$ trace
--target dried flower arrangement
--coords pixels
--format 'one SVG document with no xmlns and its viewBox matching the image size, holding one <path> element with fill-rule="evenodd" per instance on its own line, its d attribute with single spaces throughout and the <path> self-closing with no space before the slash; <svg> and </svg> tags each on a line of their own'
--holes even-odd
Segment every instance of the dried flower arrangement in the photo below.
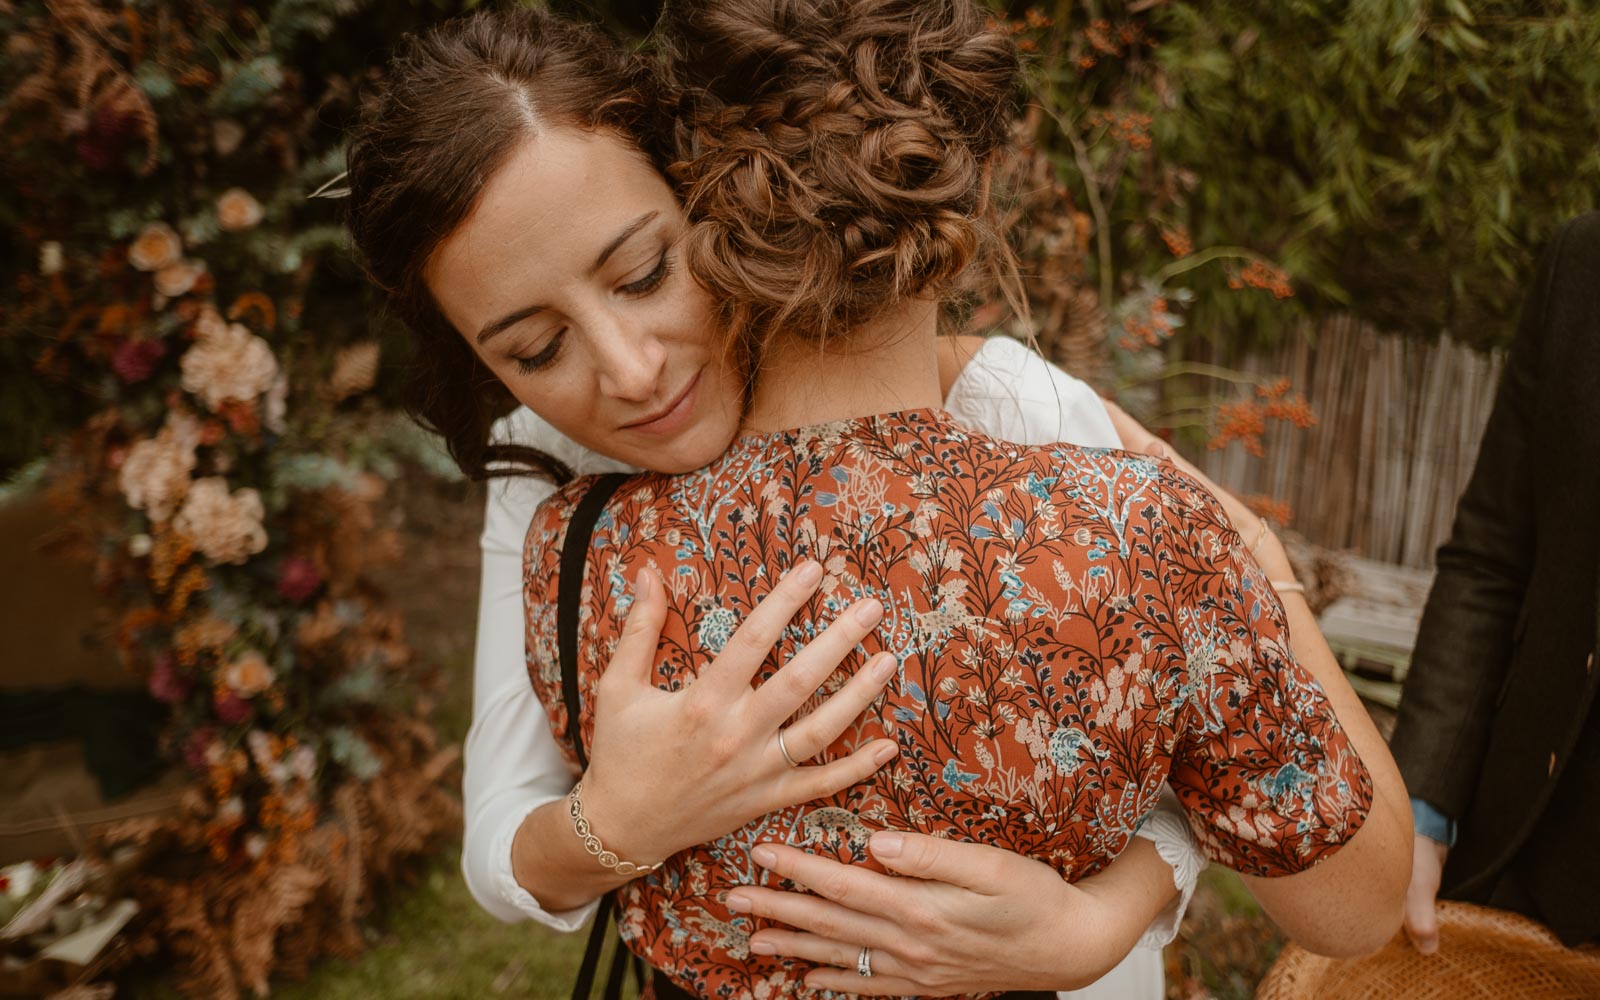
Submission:
<svg viewBox="0 0 1600 1000">
<path fill-rule="evenodd" d="M 0 298 L 0 347 L 64 399 L 48 469 L 49 489 L 94 565 L 122 661 L 172 713 L 164 749 L 194 780 L 177 813 L 112 827 L 93 848 L 100 856 L 142 859 L 126 888 L 139 907 L 119 954 L 176 957 L 187 991 L 212 998 L 266 992 L 270 975 L 301 973 L 316 956 L 357 952 L 371 894 L 458 827 L 452 748 L 439 746 L 427 720 L 431 695 L 373 578 L 398 557 L 398 538 L 381 502 L 409 442 L 379 398 L 382 348 L 369 334 L 360 287 L 342 258 L 337 218 L 305 195 L 338 170 L 339 129 L 324 120 L 349 111 L 353 86 L 332 74 L 308 87 L 294 61 L 305 37 L 324 37 L 360 5 L 340 1 L 239 5 L 191 0 L 163 6 L 57 0 L 0 5 L 8 59 L 0 75 L 0 117 L 17 144 L 3 178 L 38 210 L 7 221 L 30 257 Z"/>
</svg>

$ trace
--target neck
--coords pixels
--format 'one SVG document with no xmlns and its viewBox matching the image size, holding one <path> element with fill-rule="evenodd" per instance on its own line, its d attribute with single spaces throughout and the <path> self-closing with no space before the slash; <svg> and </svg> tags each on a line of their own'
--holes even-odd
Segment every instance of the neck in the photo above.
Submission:
<svg viewBox="0 0 1600 1000">
<path fill-rule="evenodd" d="M 906 302 L 824 345 L 779 336 L 767 345 L 744 422 L 744 432 L 757 434 L 902 410 L 943 406 L 935 344 L 939 311 L 935 301 L 919 299 Z"/>
</svg>

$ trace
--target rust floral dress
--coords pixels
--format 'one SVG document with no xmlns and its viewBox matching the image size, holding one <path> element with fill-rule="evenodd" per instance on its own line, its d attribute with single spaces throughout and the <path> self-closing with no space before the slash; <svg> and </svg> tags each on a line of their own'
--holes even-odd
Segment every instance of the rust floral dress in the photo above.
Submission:
<svg viewBox="0 0 1600 1000">
<path fill-rule="evenodd" d="M 589 550 L 579 625 L 583 734 L 591 735 L 594 682 L 610 658 L 631 600 L 629 582 L 641 567 L 654 567 L 668 583 L 670 611 L 654 678 L 666 690 L 687 685 L 790 564 L 811 556 L 827 567 L 822 590 L 785 633 L 763 679 L 854 600 L 875 595 L 887 607 L 883 623 L 820 693 L 833 691 L 870 655 L 887 648 L 900 659 L 899 674 L 868 716 L 829 749 L 835 757 L 882 735 L 900 743 L 900 757 L 871 779 L 826 799 L 770 813 L 711 843 L 687 850 L 621 890 L 619 923 L 628 946 L 686 990 L 706 997 L 771 998 L 803 994 L 808 962 L 747 952 L 756 919 L 727 910 L 726 894 L 741 884 L 782 884 L 751 861 L 752 846 L 778 840 L 854 864 L 871 865 L 865 841 L 875 829 L 903 829 L 1002 847 L 1046 862 L 1071 881 L 1090 875 L 1117 856 L 1167 783 L 1175 789 L 1208 856 L 1240 872 L 1268 876 L 1298 873 L 1335 851 L 1360 829 L 1371 800 L 1371 778 L 1334 718 L 1324 692 L 1291 655 L 1282 608 L 1214 498 L 1171 465 L 1121 451 L 1013 445 L 963 429 L 942 411 L 927 408 L 745 438 L 710 467 L 685 475 L 643 474 L 623 486 L 598 520 Z M 568 521 L 590 480 L 578 480 L 543 503 L 531 523 L 525 551 L 529 677 L 569 758 L 555 624 L 560 550 Z"/>
</svg>

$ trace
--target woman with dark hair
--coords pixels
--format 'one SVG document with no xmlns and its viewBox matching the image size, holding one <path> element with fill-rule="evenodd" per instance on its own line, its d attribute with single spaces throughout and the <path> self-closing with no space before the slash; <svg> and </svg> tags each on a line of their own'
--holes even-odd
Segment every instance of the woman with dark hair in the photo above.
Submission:
<svg viewBox="0 0 1600 1000">
<path fill-rule="evenodd" d="M 412 144 L 368 132 L 352 151 L 353 227 L 374 271 L 414 327 L 450 335 L 463 366 L 483 365 L 577 441 L 588 440 L 638 464 L 668 470 L 693 468 L 714 456 L 711 428 L 726 428 L 719 449 L 743 422 L 747 431 L 792 409 L 825 417 L 919 397 L 929 376 L 938 388 L 931 335 L 939 297 L 954 292 L 991 239 L 983 228 L 983 177 L 992 129 L 982 119 L 1009 87 L 1003 47 L 973 28 L 969 7 L 862 4 L 821 19 L 817 5 L 778 4 L 791 20 L 722 3 L 695 9 L 731 17 L 731 21 L 689 24 L 680 37 L 702 42 L 728 27 L 751 27 L 730 53 L 754 52 L 756 60 L 729 77 L 752 88 L 744 93 L 713 81 L 687 119 L 682 141 L 688 155 L 682 174 L 695 222 L 680 247 L 697 281 L 714 291 L 709 301 L 688 282 L 670 280 L 685 222 L 665 185 L 638 152 L 651 143 L 618 141 L 651 135 L 647 126 L 626 124 L 636 100 L 599 102 L 609 117 L 574 115 L 554 96 L 530 89 L 530 77 L 561 66 L 533 61 L 520 66 L 517 37 L 507 41 L 511 69 L 479 81 L 480 106 L 461 100 L 455 105 L 480 132 L 472 160 L 418 182 L 404 156 L 424 158 L 456 145 L 444 128 L 411 128 Z M 861 592 L 910 632 L 895 639 L 898 705 L 886 724 L 880 714 L 833 749 L 855 751 L 839 759 L 852 762 L 880 744 L 862 733 L 896 730 L 903 757 L 884 786 L 926 796 L 943 781 L 963 817 L 975 785 L 989 795 L 1008 768 L 993 761 L 1007 754 L 992 738 L 1003 731 L 1027 748 L 1038 804 L 1049 805 L 1073 773 L 1090 772 L 1077 780 L 1104 783 L 1111 759 L 1137 782 L 1116 789 L 1121 801 L 1115 817 L 1098 816 L 1099 833 L 1060 829 L 1042 815 L 1010 816 L 1007 806 L 991 798 L 980 822 L 999 824 L 978 834 L 1044 856 L 1062 873 L 1077 877 L 1100 866 L 1124 844 L 1134 823 L 1149 811 L 1163 756 L 1101 746 L 1092 732 L 1104 722 L 1068 727 L 1055 717 L 990 711 L 989 735 L 980 724 L 971 731 L 991 744 L 967 746 L 964 735 L 910 734 L 899 714 L 972 723 L 934 688 L 926 662 L 910 674 L 932 637 L 953 629 L 963 635 L 963 655 L 977 657 L 973 636 L 1000 622 L 1011 628 L 1016 602 L 1031 603 L 1023 592 L 1039 585 L 1036 568 L 1002 562 L 998 595 L 1007 600 L 996 621 L 976 626 L 962 595 L 989 585 L 948 567 L 949 549 L 939 555 L 942 581 L 920 594 L 868 584 L 858 552 L 833 535 L 807 535 L 804 521 L 782 528 L 787 544 L 765 546 L 766 561 L 743 557 L 741 572 L 703 579 L 703 592 L 694 598 L 677 589 L 668 637 L 679 645 L 657 683 L 681 684 L 699 669 L 703 650 L 718 648 L 731 622 L 769 588 L 762 574 L 819 549 L 831 549 L 824 588 L 832 592 L 804 612 L 808 622 L 830 617 L 844 599 L 839 588 Z M 1213 817 L 1210 848 L 1238 863 L 1251 852 L 1239 845 L 1273 838 L 1273 850 L 1248 862 L 1268 872 L 1275 862 L 1294 871 L 1348 838 L 1354 844 L 1329 860 L 1351 859 L 1283 880 L 1305 887 L 1329 912 L 1307 916 L 1277 891 L 1261 890 L 1292 931 L 1311 935 L 1372 911 L 1338 899 L 1316 875 L 1337 866 L 1372 875 L 1371 854 L 1392 818 L 1387 794 L 1361 834 L 1366 774 L 1352 754 L 1335 752 L 1345 739 L 1313 684 L 1307 685 L 1269 629 L 1254 637 L 1271 648 L 1276 682 L 1286 679 L 1305 717 L 1273 717 L 1280 732 L 1294 722 L 1321 755 L 1299 749 L 1282 761 L 1283 740 L 1253 751 L 1258 770 L 1262 760 L 1278 761 L 1271 781 L 1258 787 L 1224 782 L 1230 809 Z M 604 678 L 585 701 L 585 728 L 594 727 L 593 764 L 573 805 L 587 808 L 590 829 L 606 832 L 641 861 L 726 833 L 729 826 L 712 824 L 708 814 L 658 796 L 629 764 L 648 767 L 653 756 L 699 745 L 755 747 L 770 765 L 786 767 L 785 758 L 805 759 L 834 741 L 813 729 L 806 742 L 727 737 L 695 744 L 705 732 L 662 725 L 687 699 L 667 696 L 632 714 L 610 715 L 621 694 L 620 646 Z M 797 986 L 794 963 L 759 958 L 764 945 L 820 949 L 803 958 L 837 963 L 839 942 L 774 940 L 769 931 L 750 939 L 748 918 L 730 912 L 742 905 L 755 910 L 777 903 L 761 893 L 728 896 L 726 887 L 697 893 L 697 878 L 721 878 L 693 854 L 674 858 L 675 875 L 633 881 L 625 890 L 636 902 L 667 890 L 687 892 L 693 908 L 664 936 L 640 943 L 650 933 L 636 904 L 627 911 L 633 942 L 680 981 L 707 990 L 708 975 L 735 976 L 750 990 L 757 970 Z M 517 877 L 552 909 L 583 902 L 622 880 L 603 869 L 588 869 L 557 821 L 538 836 L 535 811 L 518 831 L 520 854 Z M 850 781 L 837 806 L 808 809 L 798 825 L 817 843 L 830 842 L 852 859 L 863 852 L 866 822 L 973 837 L 971 821 L 964 830 L 919 822 L 921 805 L 898 801 L 899 814 L 857 808 L 865 783 Z M 650 526 L 672 511 L 646 506 L 629 529 L 629 540 L 661 562 L 649 545 L 673 545 L 674 577 L 702 574 L 706 521 L 692 532 Z M 1128 727 L 1152 726 L 1151 735 L 1178 736 L 1176 716 L 1134 723 L 1129 697 L 1149 703 L 1149 678 L 1126 663 L 1106 677 L 1104 662 L 1081 664 L 1080 680 L 1098 680 L 1114 709 L 1111 724 L 1129 713 Z M 547 594 L 530 608 L 530 671 L 546 696 L 552 659 L 546 614 L 553 610 Z M 590 610 L 594 639 L 586 645 L 587 684 L 614 640 L 615 613 L 631 599 L 613 584 L 612 611 Z M 471 393 L 485 387 L 461 378 L 464 391 L 454 403 L 440 397 L 424 400 L 424 410 L 439 427 L 470 425 L 476 412 Z M 1189 481 L 1125 467 L 1166 501 L 1214 515 L 1214 508 L 1189 494 Z M 1005 657 L 1020 657 L 1015 680 L 1001 672 L 999 682 L 1033 689 L 1022 701 L 1040 697 L 1044 677 L 1036 650 L 1002 642 Z M 1160 630 L 1137 638 L 1163 645 L 1174 681 L 1196 653 L 1169 614 Z M 530 535 L 531 588 L 541 588 L 551 576 L 541 564 L 561 532 Z M 720 310 L 725 328 L 740 333 L 731 352 L 715 350 L 707 341 L 705 319 L 712 304 Z M 667 609 L 666 594 L 644 579 L 634 615 L 646 624 Z M 889 953 L 880 960 L 883 987 L 918 981 L 905 956 Z M 1071 505 L 1050 476 L 1029 484 L 1029 495 L 1058 511 Z M 937 498 L 931 510 L 919 502 L 910 531 L 944 532 Z M 1014 518 L 998 528 L 966 525 L 968 537 L 1019 541 Z M 734 512 L 754 525 L 775 499 L 760 493 Z M 1009 963 L 1018 983 L 1061 983 L 1039 968 L 1019 968 L 1015 958 Z M 894 406 L 906 419 L 888 433 L 913 433 L 927 425 L 915 407 Z M 1283 836 L 1284 818 L 1299 809 L 1313 836 Z M 1225 520 L 1209 521 L 1212 547 L 1238 542 Z M 1247 671 L 1233 675 L 1230 702 L 1245 700 L 1252 680 Z M 1241 574 L 1258 607 L 1267 606 L 1259 574 Z M 748 780 L 725 789 L 747 808 L 756 803 Z M 1370 763 L 1374 760 L 1361 719 L 1346 719 Z M 748 412 L 741 415 L 742 378 L 758 371 Z M 459 92 L 458 67 L 444 66 L 450 72 L 430 82 Z M 835 338 L 820 351 L 794 336 L 794 331 Z M 977 689 L 965 704 L 999 704 L 995 690 Z M 1328 947 L 1370 944 L 1372 926 Z M 926 757 L 932 746 L 954 752 L 930 773 Z M 417 59 L 408 78 L 429 84 L 428 59 Z M 692 756 L 678 777 L 717 768 Z M 739 594 L 717 589 L 740 575 L 750 587 Z M 1211 649 L 1208 664 L 1244 655 L 1231 644 L 1223 655 Z M 923 573 L 912 558 L 883 572 Z M 1069 466 L 1089 461 L 1081 454 L 1063 451 L 1056 458 Z M 1175 546 L 1151 551 L 1200 558 L 1200 553 Z M 804 395 L 783 396 L 783 386 L 805 381 Z M 839 494 L 817 492 L 823 507 L 839 506 Z M 738 971 L 717 963 L 717 953 L 740 959 Z M 1226 569 L 1202 576 L 1214 581 L 1242 576 Z M 762 76 L 763 59 L 790 72 Z M 1133 602 L 1116 613 L 1136 618 L 1145 611 Z M 829 474 L 851 479 L 847 463 L 837 462 Z M 600 547 L 619 542 L 616 530 L 596 538 Z M 906 439 L 889 450 L 915 452 L 918 442 Z M 610 771 L 599 772 L 602 753 L 619 761 Z M 927 625 L 947 613 L 952 623 L 929 632 Z M 1126 530 L 1129 519 L 1108 515 L 1113 529 Z M 676 743 L 650 737 L 653 732 L 677 732 Z M 1231 765 L 1225 759 L 1206 773 L 1213 779 Z M 1100 553 L 1128 560 L 1124 545 Z M 491 457 L 483 450 L 479 436 L 478 472 Z M 1373 763 L 1384 787 L 1386 758 Z M 822 24 L 856 29 L 818 34 Z M 871 446 L 858 440 L 846 444 L 846 453 Z M 695 478 L 700 480 L 728 462 L 726 457 Z M 1189 791 L 1208 785 L 1189 774 Z M 736 496 L 741 484 L 729 482 L 725 498 Z M 1200 605 L 1228 603 L 1209 593 Z M 1261 798 L 1270 788 L 1278 798 L 1264 806 Z M 990 977 L 976 985 L 1012 985 Z M 1372 896 L 1381 905 L 1385 894 L 1381 883 Z M 841 370 L 840 344 L 851 352 Z M 429 220 L 421 239 L 415 231 L 420 220 Z M 608 224 L 625 207 L 621 227 Z M 1176 689 L 1196 688 L 1192 676 Z M 402 109 L 408 94 L 391 96 Z M 470 469 L 472 455 L 456 448 Z M 809 376 L 828 371 L 821 385 Z M 691 952 L 674 953 L 687 939 Z M 1169 743 L 1167 761 L 1179 762 Z M 889 645 L 870 636 L 865 645 Z M 1052 712 L 1062 701 L 1046 697 Z M 1142 679 L 1128 688 L 1130 672 Z M 554 722 L 563 709 L 551 704 Z M 1052 905 L 1068 898 L 1049 894 Z M 651 631 L 636 622 L 636 635 Z M 705 972 L 709 957 L 718 971 Z"/>
</svg>

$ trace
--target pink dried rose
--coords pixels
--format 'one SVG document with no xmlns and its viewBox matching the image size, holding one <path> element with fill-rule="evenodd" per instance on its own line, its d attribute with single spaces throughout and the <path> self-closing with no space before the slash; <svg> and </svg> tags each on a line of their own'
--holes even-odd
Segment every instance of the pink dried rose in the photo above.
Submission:
<svg viewBox="0 0 1600 1000">
<path fill-rule="evenodd" d="M 166 424 L 156 438 L 140 440 L 128 450 L 119 467 L 119 487 L 130 507 L 144 511 L 153 522 L 163 522 L 171 517 L 178 504 L 188 494 L 197 459 L 196 452 L 200 426 L 191 416 L 169 413 Z"/>
<path fill-rule="evenodd" d="M 248 329 L 238 323 L 223 325 L 219 331 L 204 312 L 196 325 L 201 334 L 180 360 L 182 387 L 202 400 L 213 412 L 229 401 L 251 403 L 271 387 L 279 372 L 277 361 L 266 341 L 250 333 Z"/>
<path fill-rule="evenodd" d="M 267 535 L 263 525 L 264 509 L 258 491 L 246 488 L 230 492 L 226 480 L 220 477 L 206 477 L 193 482 L 173 523 L 174 528 L 190 538 L 204 555 L 214 563 L 242 563 L 267 547 Z"/>
<path fill-rule="evenodd" d="M 323 577 L 319 569 L 313 561 L 303 556 L 290 556 L 284 560 L 280 566 L 276 589 L 280 596 L 293 603 L 302 603 L 311 598 L 322 585 Z"/>
<path fill-rule="evenodd" d="M 260 203 L 244 189 L 235 187 L 226 191 L 217 199 L 216 208 L 219 226 L 226 231 L 242 231 L 255 227 L 263 218 L 264 210 Z"/>
<path fill-rule="evenodd" d="M 214 726 L 201 726 L 189 732 L 182 745 L 182 756 L 186 765 L 193 770 L 200 771 L 206 768 L 215 754 L 213 747 L 217 746 L 217 732 Z"/>
<path fill-rule="evenodd" d="M 128 252 L 129 263 L 139 271 L 154 272 L 180 260 L 183 249 L 182 243 L 176 231 L 164 222 L 154 222 L 146 225 L 130 245 Z"/>
<path fill-rule="evenodd" d="M 189 695 L 192 689 L 192 683 L 177 671 L 175 660 L 170 653 L 163 653 L 155 662 L 148 680 L 148 688 L 152 696 L 158 700 L 170 704 L 184 701 Z"/>
<path fill-rule="evenodd" d="M 213 699 L 213 710 L 218 720 L 227 725 L 236 725 L 250 717 L 252 711 L 250 703 L 231 692 L 218 692 Z"/>
<path fill-rule="evenodd" d="M 129 385 L 144 381 L 151 376 L 160 360 L 166 353 L 166 347 L 160 340 L 148 338 L 133 339 L 129 338 L 119 343 L 112 353 L 112 370 L 122 382 Z"/>
<path fill-rule="evenodd" d="M 155 273 L 153 283 L 157 292 L 169 299 L 186 294 L 194 288 L 199 279 L 206 271 L 206 264 L 202 261 L 184 258 L 164 266 Z"/>
<path fill-rule="evenodd" d="M 251 698 L 268 689 L 276 679 L 275 673 L 259 651 L 251 650 L 229 663 L 223 672 L 222 679 L 228 690 L 241 698 Z"/>
</svg>

